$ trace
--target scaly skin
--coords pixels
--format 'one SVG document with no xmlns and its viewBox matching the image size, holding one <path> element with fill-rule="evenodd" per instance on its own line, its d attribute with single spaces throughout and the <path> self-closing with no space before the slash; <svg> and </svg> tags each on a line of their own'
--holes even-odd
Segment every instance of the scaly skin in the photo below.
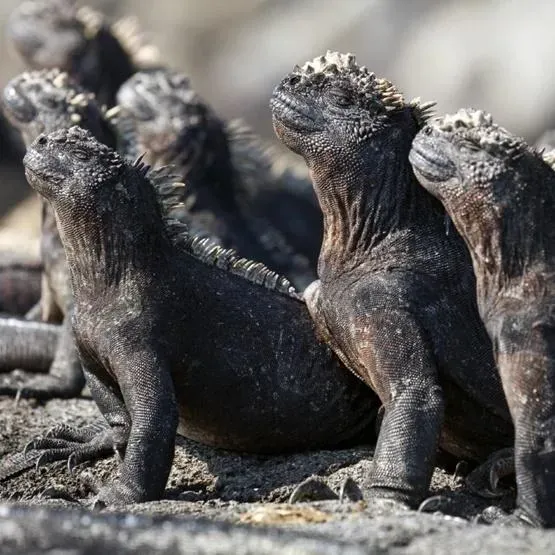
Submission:
<svg viewBox="0 0 555 555">
<path fill-rule="evenodd" d="M 50 69 L 57 68 L 66 72 L 87 90 L 95 93 L 99 105 L 113 106 L 115 102 L 115 95 L 121 84 L 137 70 L 146 54 L 155 56 L 154 49 L 140 43 L 141 38 L 135 29 L 130 29 L 129 22 L 123 21 L 110 26 L 102 15 L 86 7 L 78 8 L 74 0 L 28 0 L 20 4 L 12 13 L 7 23 L 7 33 L 13 44 L 27 65 L 32 69 Z"/>
<path fill-rule="evenodd" d="M 224 247 L 235 249 L 243 256 L 257 260 L 292 280 L 296 286 L 303 289 L 316 278 L 316 264 L 322 236 L 322 217 L 309 181 L 295 176 L 291 170 L 278 169 L 279 160 L 261 140 L 242 123 L 235 121 L 228 123 L 217 116 L 208 104 L 191 88 L 189 80 L 185 75 L 171 70 L 161 69 L 136 73 L 122 87 L 117 95 L 119 110 L 115 119 L 122 150 L 131 160 L 146 152 L 145 162 L 156 165 L 176 164 L 187 186 L 184 212 L 188 212 L 191 228 L 206 231 Z"/>
<path fill-rule="evenodd" d="M 40 260 L 30 256 L 22 256 L 12 252 L 5 251 L 0 253 L 0 313 L 23 316 L 37 303 L 40 297 L 42 266 Z"/>
<path fill-rule="evenodd" d="M 41 256 L 44 267 L 40 304 L 40 318 L 46 322 L 62 324 L 63 331 L 60 335 L 57 349 L 48 374 L 26 378 L 22 381 L 20 376 L 3 376 L 0 380 L 0 394 L 21 395 L 41 398 L 60 397 L 73 397 L 80 393 L 84 385 L 84 379 L 73 340 L 71 326 L 72 296 L 67 265 L 53 213 L 45 201 L 42 207 Z M 87 92 L 75 83 L 64 73 L 57 70 L 43 70 L 25 73 L 11 80 L 4 90 L 2 107 L 6 116 L 15 128 L 19 130 L 26 145 L 30 144 L 39 133 L 69 127 L 77 123 L 90 129 L 100 139 L 109 144 L 115 144 L 115 138 L 96 103 L 92 94 Z M 36 334 L 41 332 L 30 325 L 27 331 L 21 323 L 19 339 L 26 345 L 38 341 Z M 0 336 L 0 352 L 7 355 L 11 348 L 23 353 L 23 346 L 12 344 L 8 335 Z M 31 370 L 33 365 L 20 357 L 22 369 Z M 11 368 L 2 361 L 0 355 L 0 367 Z"/>
<path fill-rule="evenodd" d="M 275 131 L 283 143 L 306 160 L 324 216 L 324 238 L 318 266 L 319 280 L 309 287 L 304 296 L 318 331 L 350 369 L 376 391 L 385 408 L 372 468 L 368 477 L 366 498 L 380 500 L 387 497 L 417 507 L 428 491 L 438 445 L 455 456 L 478 461 L 512 441 L 511 421 L 494 363 L 491 344 L 477 313 L 472 265 L 462 240 L 452 228 L 440 203 L 418 185 L 407 159 L 411 143 L 430 107 L 416 101 L 406 102 L 392 84 L 357 65 L 354 56 L 330 52 L 288 75 L 274 91 L 271 103 Z"/>
<path fill-rule="evenodd" d="M 149 174 L 142 164 L 132 166 L 85 131 L 77 127 L 40 136 L 29 148 L 24 160 L 29 184 L 53 206 L 69 266 L 74 297 L 74 330 L 89 389 L 112 430 L 111 438 L 103 436 L 94 446 L 98 451 L 110 445 L 125 453 L 118 482 L 105 487 L 98 496 L 101 503 L 126 503 L 161 498 L 171 465 L 176 431 L 203 443 L 224 448 L 256 452 L 276 452 L 338 445 L 365 436 L 370 440 L 378 401 L 369 389 L 343 367 L 326 345 L 318 342 L 306 306 L 293 291 L 288 281 L 256 263 L 235 257 L 233 253 L 192 238 L 178 222 L 164 218 L 161 194 L 168 195 L 163 170 Z M 59 455 L 60 440 L 54 437 L 50 455 Z M 47 439 L 39 447 L 48 447 Z"/>
<path fill-rule="evenodd" d="M 416 137 L 410 155 L 414 170 L 422 186 L 441 201 L 466 243 L 471 254 L 477 281 L 478 308 L 494 345 L 495 356 L 515 428 L 515 465 L 517 484 L 517 510 L 507 521 L 550 527 L 555 526 L 555 332 L 553 315 L 555 311 L 555 173 L 538 152 L 493 122 L 491 115 L 481 111 L 461 110 L 457 114 L 446 116 L 430 123 Z"/>
</svg>

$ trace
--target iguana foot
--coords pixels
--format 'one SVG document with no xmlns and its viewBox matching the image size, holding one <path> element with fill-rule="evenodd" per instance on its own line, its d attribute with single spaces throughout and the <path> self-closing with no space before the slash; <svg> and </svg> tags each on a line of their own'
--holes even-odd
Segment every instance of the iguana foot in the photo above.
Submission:
<svg viewBox="0 0 555 555">
<path fill-rule="evenodd" d="M 466 485 L 471 492 L 482 497 L 491 499 L 501 497 L 509 493 L 509 489 L 499 488 L 498 484 L 501 479 L 515 473 L 514 460 L 514 450 L 511 448 L 505 448 L 494 453 L 482 464 L 475 469 L 467 476 L 465 481 Z"/>
<path fill-rule="evenodd" d="M 328 500 L 336 500 L 340 497 L 327 485 L 323 479 L 317 476 L 311 476 L 296 486 L 290 496 L 289 501 L 290 504 L 301 502 L 306 502 Z"/>
<path fill-rule="evenodd" d="M 68 383 L 67 381 L 50 374 L 37 375 L 20 370 L 16 370 L 0 378 L 0 395 L 14 396 L 18 398 L 34 398 L 44 400 L 55 398 L 68 398 L 77 397 L 80 393 L 82 389 L 82 383 Z"/>
<path fill-rule="evenodd" d="M 366 507 L 365 511 L 369 513 L 371 517 L 380 516 L 394 516 L 409 511 L 410 509 L 409 505 L 393 498 L 381 497 L 366 494 L 365 497 Z"/>
<path fill-rule="evenodd" d="M 528 516 L 525 512 L 520 509 L 516 509 L 513 513 L 508 514 L 498 507 L 494 506 L 489 506 L 476 519 L 477 523 L 490 524 L 507 527 L 542 527 Z"/>
<path fill-rule="evenodd" d="M 102 487 L 93 501 L 92 506 L 93 510 L 101 510 L 108 506 L 118 506 L 127 505 L 135 503 L 139 503 L 151 500 L 146 495 L 147 492 L 132 488 L 120 482 L 113 482 L 108 485 Z"/>
<path fill-rule="evenodd" d="M 69 473 L 77 465 L 81 463 L 107 457 L 114 453 L 115 449 L 112 431 L 105 423 L 97 422 L 80 429 L 62 424 L 48 431 L 45 436 L 34 439 L 27 444 L 24 450 L 25 456 L 34 460 L 36 468 L 57 461 L 66 460 Z"/>
<path fill-rule="evenodd" d="M 49 487 L 43 491 L 40 495 L 40 499 L 58 499 L 74 503 L 79 503 L 81 502 L 66 491 L 67 490 L 57 487 Z"/>
</svg>

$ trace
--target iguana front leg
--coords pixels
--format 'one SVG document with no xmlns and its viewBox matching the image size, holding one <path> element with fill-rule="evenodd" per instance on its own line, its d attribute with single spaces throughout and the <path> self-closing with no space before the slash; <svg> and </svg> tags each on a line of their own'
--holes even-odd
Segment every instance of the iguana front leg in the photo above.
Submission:
<svg viewBox="0 0 555 555">
<path fill-rule="evenodd" d="M 178 422 L 178 412 L 172 378 L 168 367 L 162 362 L 157 354 L 134 344 L 125 349 L 118 345 L 110 362 L 112 369 L 118 379 L 125 405 L 131 418 L 131 427 L 124 459 L 121 465 L 119 481 L 106 486 L 99 492 L 98 501 L 107 505 L 149 501 L 161 498 L 171 469 Z"/>
<path fill-rule="evenodd" d="M 378 498 L 391 498 L 416 508 L 427 493 L 431 479 L 443 421 L 444 407 L 443 393 L 438 381 L 437 370 L 429 341 L 417 322 L 409 313 L 393 312 L 359 317 L 354 335 L 359 360 L 364 367 L 360 372 L 361 376 L 378 394 L 384 406 L 384 414 L 372 465 L 367 484 L 367 497 Z"/>
<path fill-rule="evenodd" d="M 32 363 L 38 360 L 42 365 L 41 369 L 44 370 L 45 363 L 52 361 L 48 374 L 40 375 L 32 375 L 20 372 L 4 377 L 0 383 L 0 394 L 47 399 L 55 397 L 66 398 L 76 397 L 84 387 L 85 382 L 75 344 L 71 324 L 71 318 L 68 314 L 65 318 L 58 333 L 57 329 L 57 342 L 52 341 L 52 332 L 40 345 L 27 337 L 25 341 L 26 347 L 20 347 L 22 352 L 19 358 L 23 364 L 15 364 L 10 367 L 19 366 L 29 370 L 34 369 Z M 6 357 L 15 362 L 16 346 L 7 344 L 5 349 Z M 26 326 L 48 326 L 48 324 L 26 322 Z M 52 354 L 52 345 L 55 345 L 55 352 Z M 35 355 L 34 359 L 31 354 Z"/>
</svg>

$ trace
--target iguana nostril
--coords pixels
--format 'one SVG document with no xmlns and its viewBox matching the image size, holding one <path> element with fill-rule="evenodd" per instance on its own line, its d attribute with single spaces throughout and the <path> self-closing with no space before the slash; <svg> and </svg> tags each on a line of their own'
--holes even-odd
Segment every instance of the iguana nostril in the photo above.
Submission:
<svg viewBox="0 0 555 555">
<path fill-rule="evenodd" d="M 38 144 L 42 146 L 46 145 L 48 141 L 45 135 L 42 135 L 38 140 Z"/>
</svg>

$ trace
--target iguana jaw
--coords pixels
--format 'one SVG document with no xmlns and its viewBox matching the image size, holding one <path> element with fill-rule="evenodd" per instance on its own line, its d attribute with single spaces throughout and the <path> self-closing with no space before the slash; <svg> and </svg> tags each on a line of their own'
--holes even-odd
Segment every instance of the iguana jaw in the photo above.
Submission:
<svg viewBox="0 0 555 555">
<path fill-rule="evenodd" d="M 418 134 L 413 141 L 411 150 L 409 154 L 409 160 L 421 184 L 433 195 L 441 200 L 441 190 L 446 186 L 448 182 L 456 178 L 456 167 L 449 155 L 450 145 L 447 141 L 438 137 L 430 138 L 430 136 L 423 131 Z"/>
<path fill-rule="evenodd" d="M 315 110 L 312 109 L 310 105 L 301 99 L 278 88 L 275 92 L 271 100 L 271 107 L 273 115 L 274 125 L 282 126 L 303 134 L 322 130 L 322 124 Z"/>
<path fill-rule="evenodd" d="M 10 83 L 4 88 L 2 100 L 3 109 L 6 116 L 12 124 L 18 127 L 22 124 L 29 124 L 37 117 L 37 111 L 33 104 L 19 87 L 12 83 Z"/>
<path fill-rule="evenodd" d="M 31 145 L 27 151 L 23 159 L 23 163 L 25 168 L 25 174 L 28 182 L 33 189 L 46 198 L 50 198 L 55 187 L 61 183 L 65 177 L 64 173 L 59 168 L 61 162 L 45 150 L 39 151 Z M 39 145 L 41 140 L 44 136 L 41 136 L 38 140 Z"/>
</svg>

